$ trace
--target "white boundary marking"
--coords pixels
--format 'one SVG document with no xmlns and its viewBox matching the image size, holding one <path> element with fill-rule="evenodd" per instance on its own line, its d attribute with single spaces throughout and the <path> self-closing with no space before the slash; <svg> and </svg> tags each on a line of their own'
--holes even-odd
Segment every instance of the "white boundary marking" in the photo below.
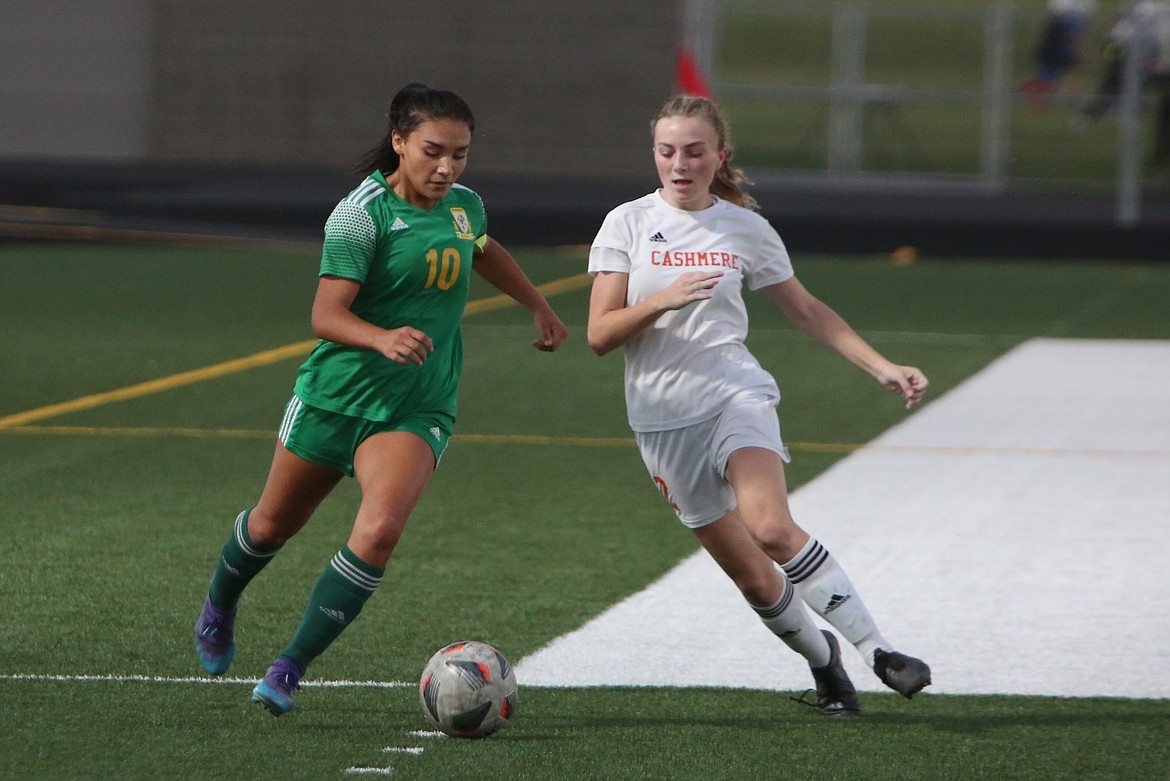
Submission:
<svg viewBox="0 0 1170 781">
<path fill-rule="evenodd" d="M 448 738 L 449 736 L 442 732 L 437 730 L 415 730 L 410 732 L 407 734 L 413 737 L 430 738 Z"/>
<path fill-rule="evenodd" d="M 351 775 L 392 775 L 394 771 L 393 767 L 389 767 L 353 766 L 345 769 L 345 773 Z"/>
<path fill-rule="evenodd" d="M 202 676 L 176 677 L 136 675 L 41 674 L 28 674 L 22 673 L 4 674 L 0 673 L 0 680 L 55 682 L 95 682 L 184 684 L 241 685 L 256 685 L 260 678 L 208 677 Z M 409 682 L 389 681 L 310 680 L 301 683 L 302 688 L 408 688 L 417 685 Z"/>
<path fill-rule="evenodd" d="M 1161 599 L 1170 589 L 1170 341 L 1034 340 L 1021 344 L 980 372 L 793 493 L 791 506 L 798 521 L 829 548 L 849 573 L 890 642 L 932 664 L 935 693 L 1170 698 L 1170 676 L 1152 672 L 1170 669 L 1170 623 Z M 806 663 L 765 630 L 727 577 L 700 550 L 648 587 L 516 664 L 519 680 L 536 686 L 704 686 L 799 691 L 812 683 Z M 863 691 L 887 691 L 855 652 L 843 656 L 853 682 Z"/>
</svg>

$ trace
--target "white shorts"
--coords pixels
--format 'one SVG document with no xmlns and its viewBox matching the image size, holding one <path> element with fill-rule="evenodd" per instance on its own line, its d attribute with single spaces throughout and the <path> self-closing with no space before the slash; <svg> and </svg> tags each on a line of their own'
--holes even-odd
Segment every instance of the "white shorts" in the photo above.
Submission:
<svg viewBox="0 0 1170 781">
<path fill-rule="evenodd" d="M 771 396 L 755 392 L 745 392 L 734 397 L 723 412 L 713 418 L 684 428 L 651 432 L 635 432 L 635 439 L 653 482 L 686 527 L 696 529 L 712 523 L 737 507 L 734 492 L 724 476 L 728 459 L 734 451 L 748 447 L 757 447 L 777 452 L 785 463 L 790 462 L 790 456 L 782 440 L 776 407 L 778 400 Z"/>
</svg>

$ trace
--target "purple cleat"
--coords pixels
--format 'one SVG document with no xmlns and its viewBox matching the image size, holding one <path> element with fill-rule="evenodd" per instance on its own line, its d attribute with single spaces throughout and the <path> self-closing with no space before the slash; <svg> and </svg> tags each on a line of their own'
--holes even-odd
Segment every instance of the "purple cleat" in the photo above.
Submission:
<svg viewBox="0 0 1170 781">
<path fill-rule="evenodd" d="M 294 709 L 293 692 L 300 688 L 300 679 L 303 675 L 301 668 L 290 659 L 281 656 L 271 666 L 264 677 L 251 693 L 252 700 L 261 704 L 274 716 L 279 716 Z"/>
<path fill-rule="evenodd" d="M 235 652 L 234 633 L 234 622 L 237 610 L 223 611 L 216 608 L 208 596 L 201 614 L 194 627 L 195 646 L 200 663 L 210 675 L 222 675 L 230 666 Z"/>
</svg>

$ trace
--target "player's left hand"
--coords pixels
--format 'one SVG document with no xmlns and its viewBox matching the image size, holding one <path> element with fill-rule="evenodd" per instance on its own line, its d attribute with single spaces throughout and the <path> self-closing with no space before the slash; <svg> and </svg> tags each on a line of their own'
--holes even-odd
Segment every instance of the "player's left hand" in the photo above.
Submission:
<svg viewBox="0 0 1170 781">
<path fill-rule="evenodd" d="M 888 372 L 878 378 L 883 385 L 906 400 L 905 408 L 909 409 L 916 404 L 923 398 L 929 383 L 922 371 L 915 367 L 893 365 Z"/>
<path fill-rule="evenodd" d="M 546 312 L 538 312 L 535 316 L 535 323 L 540 336 L 532 341 L 533 346 L 542 351 L 551 352 L 556 350 L 568 335 L 568 329 L 555 313 L 550 310 Z"/>
</svg>

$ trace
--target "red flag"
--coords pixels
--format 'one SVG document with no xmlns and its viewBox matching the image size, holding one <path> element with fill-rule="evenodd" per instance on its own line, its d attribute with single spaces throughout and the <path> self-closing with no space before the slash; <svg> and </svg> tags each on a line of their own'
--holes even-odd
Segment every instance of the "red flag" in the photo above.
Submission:
<svg viewBox="0 0 1170 781">
<path fill-rule="evenodd" d="M 709 98 L 713 97 L 709 86 L 691 54 L 687 49 L 680 47 L 677 52 L 676 65 L 676 87 L 680 92 L 685 94 Z"/>
</svg>

